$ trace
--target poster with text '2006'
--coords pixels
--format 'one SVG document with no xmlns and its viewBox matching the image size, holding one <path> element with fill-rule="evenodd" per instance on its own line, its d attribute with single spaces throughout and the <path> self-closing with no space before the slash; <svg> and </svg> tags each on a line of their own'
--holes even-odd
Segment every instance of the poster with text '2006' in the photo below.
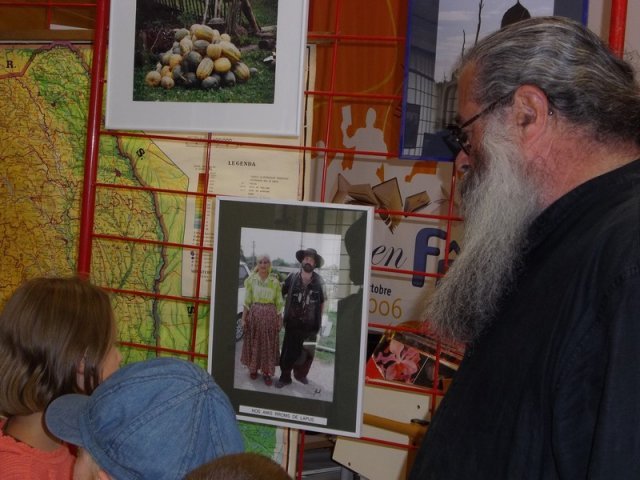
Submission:
<svg viewBox="0 0 640 480">
<path fill-rule="evenodd" d="M 431 161 L 409 162 L 393 158 L 386 158 L 356 154 L 348 161 L 340 152 L 331 160 L 327 170 L 325 192 L 326 202 L 371 205 L 376 209 L 372 238 L 371 264 L 372 268 L 368 310 L 370 324 L 395 325 L 422 320 L 425 300 L 434 288 L 437 276 L 445 272 L 446 262 L 453 261 L 458 252 L 462 225 L 455 205 L 451 205 L 455 197 L 451 192 L 453 163 Z M 355 146 L 357 151 L 379 151 L 365 139 L 377 138 L 372 135 L 360 135 L 366 140 Z M 358 105 L 352 109 L 375 109 Z M 353 136 L 359 136 L 357 127 L 355 133 L 347 132 Z"/>
</svg>

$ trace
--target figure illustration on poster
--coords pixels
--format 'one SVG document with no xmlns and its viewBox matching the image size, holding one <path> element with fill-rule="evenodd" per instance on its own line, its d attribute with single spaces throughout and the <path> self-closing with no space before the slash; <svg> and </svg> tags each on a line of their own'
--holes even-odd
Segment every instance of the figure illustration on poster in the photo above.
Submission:
<svg viewBox="0 0 640 480">
<path fill-rule="evenodd" d="M 343 136 L 343 143 L 346 148 L 354 148 L 358 151 L 369 151 L 379 153 L 387 153 L 387 147 L 384 138 L 384 133 L 382 129 L 375 127 L 376 117 L 376 111 L 372 106 L 367 110 L 365 126 L 356 129 L 355 133 L 351 136 L 348 135 L 348 129 L 351 125 L 351 106 L 348 105 L 342 108 L 342 117 L 341 128 Z M 384 156 L 379 158 L 384 161 Z"/>
</svg>

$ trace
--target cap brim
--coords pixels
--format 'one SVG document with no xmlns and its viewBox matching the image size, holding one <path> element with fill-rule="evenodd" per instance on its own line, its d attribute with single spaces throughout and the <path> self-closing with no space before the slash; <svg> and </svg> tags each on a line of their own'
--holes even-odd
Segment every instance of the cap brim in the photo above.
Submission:
<svg viewBox="0 0 640 480">
<path fill-rule="evenodd" d="M 68 443 L 82 447 L 83 444 L 80 427 L 80 417 L 90 397 L 86 395 L 76 394 L 68 394 L 55 399 L 47 408 L 45 414 L 45 422 L 50 432 L 58 438 Z"/>
</svg>

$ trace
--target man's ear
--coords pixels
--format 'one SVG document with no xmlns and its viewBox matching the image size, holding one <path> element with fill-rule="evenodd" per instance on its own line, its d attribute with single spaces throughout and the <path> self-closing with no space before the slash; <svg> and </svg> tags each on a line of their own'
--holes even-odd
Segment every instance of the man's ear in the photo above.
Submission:
<svg viewBox="0 0 640 480">
<path fill-rule="evenodd" d="M 523 143 L 525 145 L 535 142 L 544 133 L 550 119 L 550 105 L 547 96 L 539 87 L 532 85 L 522 85 L 514 92 L 514 110 L 517 127 Z"/>
</svg>

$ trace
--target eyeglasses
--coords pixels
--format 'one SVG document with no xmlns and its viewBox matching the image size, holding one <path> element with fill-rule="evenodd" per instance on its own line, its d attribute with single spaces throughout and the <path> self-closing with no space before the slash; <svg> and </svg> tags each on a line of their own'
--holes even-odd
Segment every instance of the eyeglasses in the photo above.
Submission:
<svg viewBox="0 0 640 480">
<path fill-rule="evenodd" d="M 511 97 L 513 92 L 510 92 L 490 104 L 485 108 L 465 122 L 461 125 L 453 124 L 446 125 L 446 129 L 450 132 L 444 137 L 444 141 L 451 150 L 455 159 L 461 150 L 466 154 L 469 155 L 472 147 L 469 141 L 468 134 L 463 130 L 485 115 L 491 112 L 499 105 L 506 102 Z"/>
</svg>

